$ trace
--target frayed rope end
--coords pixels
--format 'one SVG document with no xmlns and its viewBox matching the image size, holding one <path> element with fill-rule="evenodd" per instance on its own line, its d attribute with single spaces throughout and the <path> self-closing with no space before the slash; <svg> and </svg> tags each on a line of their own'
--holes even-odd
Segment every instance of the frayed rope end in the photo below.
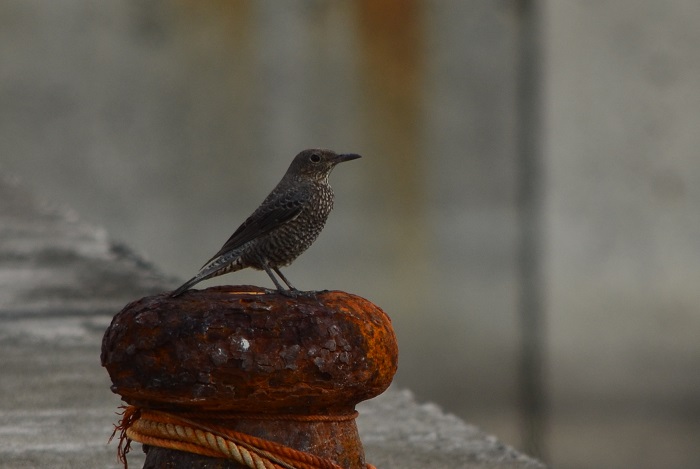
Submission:
<svg viewBox="0 0 700 469">
<path fill-rule="evenodd" d="M 121 412 L 116 412 L 117 415 L 122 415 L 119 423 L 114 425 L 114 429 L 108 441 L 110 444 L 119 431 L 119 441 L 117 455 L 118 460 L 124 465 L 124 469 L 128 469 L 127 454 L 130 452 L 132 439 L 127 436 L 127 431 L 140 417 L 141 410 L 134 406 L 120 406 Z"/>
</svg>

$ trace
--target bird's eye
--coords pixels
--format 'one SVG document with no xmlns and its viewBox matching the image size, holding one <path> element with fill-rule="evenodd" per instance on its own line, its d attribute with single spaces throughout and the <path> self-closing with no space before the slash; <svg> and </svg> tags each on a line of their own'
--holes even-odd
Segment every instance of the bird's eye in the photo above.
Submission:
<svg viewBox="0 0 700 469">
<path fill-rule="evenodd" d="M 321 157 L 320 154 L 316 153 L 312 153 L 310 157 L 310 161 L 314 163 L 318 163 L 321 161 Z"/>
</svg>

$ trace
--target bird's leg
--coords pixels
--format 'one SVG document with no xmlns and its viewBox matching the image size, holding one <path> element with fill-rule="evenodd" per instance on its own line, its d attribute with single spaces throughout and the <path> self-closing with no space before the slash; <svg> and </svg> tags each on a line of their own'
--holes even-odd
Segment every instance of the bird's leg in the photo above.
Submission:
<svg viewBox="0 0 700 469">
<path fill-rule="evenodd" d="M 273 274 L 268 265 L 267 262 L 263 262 L 261 263 L 263 268 L 272 280 L 276 287 L 279 292 L 283 293 L 286 291 L 285 290 Z"/>
<path fill-rule="evenodd" d="M 286 278 L 277 267 L 272 267 L 272 268 L 275 272 L 284 282 L 289 288 L 290 290 L 294 291 L 298 291 Z"/>
<path fill-rule="evenodd" d="M 316 292 L 312 291 L 310 292 L 306 292 L 300 291 L 291 284 L 281 272 L 278 268 L 272 267 L 279 277 L 286 283 L 289 288 L 289 290 L 282 291 L 281 293 L 287 296 L 294 298 L 305 296 L 306 297 L 316 297 Z"/>
</svg>

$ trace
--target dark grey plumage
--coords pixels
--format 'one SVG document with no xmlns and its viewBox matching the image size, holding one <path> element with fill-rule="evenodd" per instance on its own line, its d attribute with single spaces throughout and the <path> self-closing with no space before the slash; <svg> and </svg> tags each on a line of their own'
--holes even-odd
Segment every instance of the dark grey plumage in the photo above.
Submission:
<svg viewBox="0 0 700 469">
<path fill-rule="evenodd" d="M 334 195 L 327 178 L 337 163 L 360 158 L 357 154 L 337 154 L 331 150 L 311 149 L 301 152 L 296 156 L 282 179 L 256 210 L 233 234 L 223 246 L 200 270 L 198 274 L 173 292 L 171 296 L 177 296 L 203 280 L 250 267 L 259 270 L 265 270 L 279 291 L 285 291 L 273 274 L 273 270 L 291 290 L 296 290 L 278 269 L 290 264 L 313 243 L 322 230 L 333 205 Z"/>
</svg>

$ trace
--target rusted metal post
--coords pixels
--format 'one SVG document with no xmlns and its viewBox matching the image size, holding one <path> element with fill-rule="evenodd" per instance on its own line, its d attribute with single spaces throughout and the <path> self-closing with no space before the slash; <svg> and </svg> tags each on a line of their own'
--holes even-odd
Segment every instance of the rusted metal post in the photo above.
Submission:
<svg viewBox="0 0 700 469">
<path fill-rule="evenodd" d="M 390 320 L 380 308 L 360 297 L 339 291 L 312 292 L 293 298 L 252 286 L 226 286 L 188 292 L 175 299 L 165 294 L 148 297 L 131 303 L 115 316 L 103 339 L 102 360 L 113 382 L 112 391 L 120 395 L 125 402 L 141 409 L 159 410 L 204 420 L 229 429 L 275 442 L 328 459 L 347 469 L 365 469 L 364 454 L 353 416 L 356 403 L 380 395 L 389 385 L 397 369 L 398 348 Z M 147 456 L 144 468 L 242 468 L 237 462 L 153 446 L 145 446 Z"/>
</svg>

